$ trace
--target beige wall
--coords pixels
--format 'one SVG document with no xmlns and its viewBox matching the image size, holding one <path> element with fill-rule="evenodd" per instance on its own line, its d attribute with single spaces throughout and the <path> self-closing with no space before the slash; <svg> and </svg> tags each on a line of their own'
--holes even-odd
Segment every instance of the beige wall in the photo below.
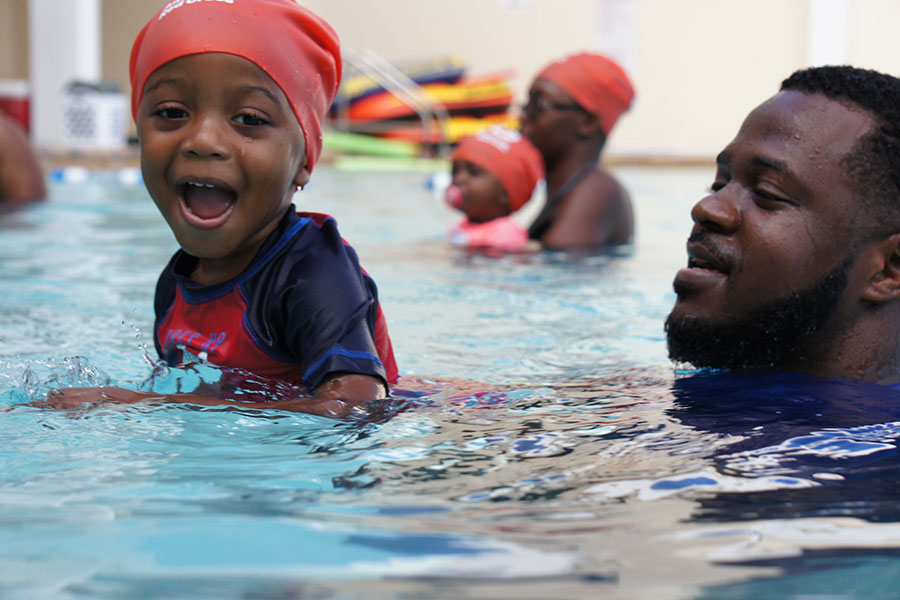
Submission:
<svg viewBox="0 0 900 600">
<path fill-rule="evenodd" d="M 140 29 L 164 3 L 156 0 L 102 0 L 102 72 L 105 78 L 115 80 L 124 91 L 129 92 L 128 63 L 131 46 Z"/>
<path fill-rule="evenodd" d="M 897 30 L 900 25 L 900 3 L 896 0 L 853 0 L 850 27 L 850 60 L 853 64 L 900 76 L 900 37 Z"/>
<path fill-rule="evenodd" d="M 804 66 L 806 42 L 806 2 L 798 0 L 756 0 L 749 2 L 714 0 L 696 0 L 673 2 L 666 0 L 639 0 L 637 31 L 637 58 L 633 73 L 637 95 L 632 111 L 621 120 L 610 140 L 609 152 L 694 155 L 714 155 L 733 137 L 747 112 L 776 91 L 780 82 L 794 70 Z"/>
<path fill-rule="evenodd" d="M 631 112 L 623 117 L 610 139 L 608 153 L 712 156 L 732 137 L 747 111 L 777 90 L 778 83 L 794 69 L 804 66 L 807 0 L 757 0 L 750 2 L 731 0 L 636 0 L 635 62 L 632 73 L 638 96 Z M 359 49 L 371 49 L 390 60 L 459 52 L 466 56 L 472 75 L 514 68 L 517 102 L 522 100 L 533 75 L 555 57 L 592 46 L 597 18 L 595 0 L 533 0 L 516 10 L 499 0 L 424 1 L 420 0 L 307 0 L 304 4 L 330 22 L 341 37 L 343 44 Z"/>
<path fill-rule="evenodd" d="M 0 79 L 26 79 L 28 75 L 27 13 L 27 0 L 0 0 Z"/>
<path fill-rule="evenodd" d="M 632 75 L 638 95 L 632 111 L 624 116 L 611 137 L 608 152 L 612 155 L 640 155 L 713 156 L 733 136 L 747 111 L 775 92 L 779 84 L 791 71 L 806 65 L 808 11 L 811 0 L 636 0 Z M 331 23 L 346 46 L 373 50 L 391 61 L 463 53 L 473 75 L 513 69 L 517 102 L 521 102 L 533 74 L 556 56 L 592 46 L 596 29 L 598 0 L 306 0 L 301 2 Z M 900 3 L 896 0 L 852 0 L 850 10 L 848 59 L 852 64 L 900 75 L 900 39 L 894 30 L 900 21 Z M 102 0 L 103 74 L 127 89 L 127 63 L 131 42 L 141 26 L 164 0 Z M 0 77 L 27 77 L 27 0 L 0 0 Z"/>
<path fill-rule="evenodd" d="M 589 45 L 593 34 L 593 0 L 531 0 L 529 9 L 510 9 L 500 0 L 305 0 L 303 4 L 327 20 L 337 31 L 343 44 L 359 50 L 371 49 L 390 61 L 458 53 L 466 57 L 470 75 L 477 75 L 510 70 L 514 71 L 513 81 L 520 98 L 534 73 L 558 56 Z"/>
</svg>

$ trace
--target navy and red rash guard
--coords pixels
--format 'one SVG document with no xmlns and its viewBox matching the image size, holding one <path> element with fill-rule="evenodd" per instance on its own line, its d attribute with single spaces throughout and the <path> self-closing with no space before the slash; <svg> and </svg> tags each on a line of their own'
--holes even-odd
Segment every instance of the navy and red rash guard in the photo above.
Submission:
<svg viewBox="0 0 900 600">
<path fill-rule="evenodd" d="M 329 374 L 340 372 L 370 375 L 392 384 L 398 376 L 391 344 L 373 280 L 360 267 L 355 251 L 342 240 L 333 217 L 312 213 L 297 213 L 292 206 L 257 254 L 250 266 L 239 277 L 220 285 L 204 287 L 189 279 L 198 259 L 179 249 L 158 279 L 155 300 L 155 344 L 160 357 L 177 365 L 184 349 L 219 366 L 242 369 L 270 379 L 280 380 L 315 390 Z"/>
</svg>

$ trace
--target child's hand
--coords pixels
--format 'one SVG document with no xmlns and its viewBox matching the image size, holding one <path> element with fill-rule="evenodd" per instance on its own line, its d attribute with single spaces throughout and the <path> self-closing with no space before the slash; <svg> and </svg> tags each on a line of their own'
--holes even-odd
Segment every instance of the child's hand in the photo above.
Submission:
<svg viewBox="0 0 900 600">
<path fill-rule="evenodd" d="M 296 399 L 279 401 L 268 403 L 261 403 L 250 406 L 261 409 L 273 409 L 304 413 L 336 419 L 351 418 L 363 418 L 369 415 L 364 406 L 357 405 L 338 399 L 322 399 L 314 397 L 305 397 Z"/>
<path fill-rule="evenodd" d="M 340 418 L 365 415 L 369 403 L 375 400 L 384 398 L 386 394 L 385 386 L 380 379 L 367 375 L 344 373 L 337 373 L 324 381 L 314 392 L 314 402 L 307 405 L 316 409 L 306 411 L 334 418 Z"/>
<path fill-rule="evenodd" d="M 109 402 L 131 404 L 144 400 L 153 396 L 144 393 L 117 387 L 98 387 L 96 388 L 71 388 L 52 391 L 45 400 L 31 402 L 32 406 L 66 409 L 78 408 L 99 403 Z"/>
</svg>

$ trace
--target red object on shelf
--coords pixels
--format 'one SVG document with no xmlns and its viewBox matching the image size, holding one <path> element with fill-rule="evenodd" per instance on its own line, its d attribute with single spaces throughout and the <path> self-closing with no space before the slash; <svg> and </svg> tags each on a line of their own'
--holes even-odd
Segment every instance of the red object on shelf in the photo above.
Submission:
<svg viewBox="0 0 900 600">
<path fill-rule="evenodd" d="M 11 119 L 19 123 L 27 135 L 30 131 L 30 109 L 29 86 L 26 80 L 5 79 L 0 79 L 0 113 Z"/>
</svg>

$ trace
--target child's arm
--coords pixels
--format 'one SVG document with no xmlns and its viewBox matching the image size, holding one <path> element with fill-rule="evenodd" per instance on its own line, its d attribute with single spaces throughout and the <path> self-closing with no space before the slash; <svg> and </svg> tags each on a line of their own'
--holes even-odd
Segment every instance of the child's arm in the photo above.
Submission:
<svg viewBox="0 0 900 600">
<path fill-rule="evenodd" d="M 300 412 L 333 418 L 348 417 L 365 410 L 368 403 L 386 396 L 385 385 L 378 379 L 371 376 L 347 373 L 339 373 L 326 379 L 315 391 L 313 395 L 269 402 L 240 402 L 191 393 L 183 394 L 157 394 L 116 387 L 72 388 L 53 391 L 45 401 L 32 403 L 37 406 L 46 406 L 62 409 L 69 409 L 99 403 L 114 403 L 131 404 L 147 400 L 170 402 L 181 402 L 209 406 L 234 406 L 267 410 L 273 409 Z"/>
</svg>

